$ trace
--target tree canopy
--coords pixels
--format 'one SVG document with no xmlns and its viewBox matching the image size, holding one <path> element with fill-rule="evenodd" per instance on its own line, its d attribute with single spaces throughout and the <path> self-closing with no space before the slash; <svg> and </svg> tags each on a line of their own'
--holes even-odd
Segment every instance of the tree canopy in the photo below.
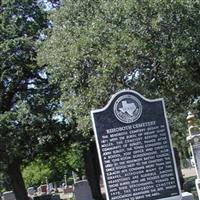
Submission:
<svg viewBox="0 0 200 200">
<path fill-rule="evenodd" d="M 200 57 L 199 52 L 199 11 L 200 3 L 196 1 L 180 0 L 182 1 L 160 0 L 147 1 L 149 0 L 135 1 L 130 0 L 122 1 L 118 0 L 114 1 L 108 1 L 104 0 L 94 1 L 89 0 L 83 1 L 78 0 L 76 1 L 69 0 L 63 1 L 63 5 L 51 17 L 53 24 L 53 29 L 49 37 L 40 49 L 39 62 L 48 64 L 54 80 L 60 80 L 62 91 L 62 100 L 66 112 L 76 116 L 79 129 L 88 134 L 91 127 L 90 110 L 104 106 L 111 95 L 121 89 L 128 88 L 137 90 L 149 98 L 164 97 L 171 122 L 174 130 L 181 134 L 180 126 L 185 127 L 184 121 L 186 116 L 187 111 L 198 97 L 200 92 L 199 87 L 199 61 Z M 186 129 L 181 137 L 184 140 Z M 176 125 L 175 121 L 182 125 Z"/>
<path fill-rule="evenodd" d="M 140 0 L 111 1 L 103 0 L 63 0 L 61 4 L 53 0 L 50 7 L 59 6 L 48 19 L 45 10 L 49 8 L 43 1 L 23 0 L 8 0 L 1 2 L 0 47 L 0 134 L 0 157 L 1 167 L 8 172 L 12 172 L 16 167 L 20 172 L 20 165 L 28 159 L 32 159 L 35 155 L 45 149 L 49 151 L 55 148 L 56 144 L 61 143 L 73 135 L 66 126 L 75 118 L 78 126 L 77 131 L 85 137 L 79 137 L 80 141 L 84 139 L 88 142 L 92 138 L 91 129 L 90 111 L 104 106 L 112 94 L 124 88 L 134 89 L 149 98 L 164 97 L 176 145 L 184 156 L 186 127 L 184 122 L 188 109 L 195 109 L 198 114 L 200 110 L 199 103 L 200 89 L 199 80 L 200 76 L 199 17 L 200 2 L 185 0 Z M 58 107 L 63 111 L 68 118 L 60 117 Z M 37 59 L 37 50 L 40 44 L 39 56 Z M 14 173 L 10 173 L 13 179 L 16 178 Z M 48 29 L 48 36 L 43 30 Z"/>
<path fill-rule="evenodd" d="M 49 74 L 46 70 L 46 66 L 39 66 L 36 59 L 38 43 L 42 41 L 45 37 L 43 30 L 49 26 L 49 22 L 47 15 L 42 7 L 42 2 L 30 0 L 7 0 L 2 2 L 1 1 L 0 32 L 0 96 L 0 169 L 9 176 L 17 199 L 28 199 L 21 174 L 21 165 L 33 159 L 38 154 L 42 152 L 47 155 L 58 147 L 62 147 L 61 144 L 67 141 L 69 136 L 68 134 L 71 127 L 65 118 L 61 118 L 57 110 L 60 105 L 60 91 L 59 86 L 56 82 L 49 84 Z"/>
<path fill-rule="evenodd" d="M 32 162 L 27 166 L 23 169 L 23 177 L 25 181 L 26 188 L 41 185 L 46 183 L 46 177 L 48 177 L 48 181 L 50 176 L 51 178 L 52 171 L 49 167 L 48 164 L 44 163 L 40 160 L 36 160 Z"/>
</svg>

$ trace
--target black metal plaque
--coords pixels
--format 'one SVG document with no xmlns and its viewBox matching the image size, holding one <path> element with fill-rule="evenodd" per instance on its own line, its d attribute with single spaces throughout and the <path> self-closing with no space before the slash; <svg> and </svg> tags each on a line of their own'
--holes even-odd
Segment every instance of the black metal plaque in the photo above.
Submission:
<svg viewBox="0 0 200 200">
<path fill-rule="evenodd" d="M 137 92 L 129 90 L 126 90 L 119 92 L 112 97 L 107 106 L 102 109 L 92 111 L 92 119 L 99 156 L 106 192 L 107 200 L 143 200 L 166 199 L 176 200 L 181 198 L 181 195 L 171 142 L 168 124 L 166 117 L 165 108 L 163 99 L 149 100 L 145 98 Z"/>
</svg>

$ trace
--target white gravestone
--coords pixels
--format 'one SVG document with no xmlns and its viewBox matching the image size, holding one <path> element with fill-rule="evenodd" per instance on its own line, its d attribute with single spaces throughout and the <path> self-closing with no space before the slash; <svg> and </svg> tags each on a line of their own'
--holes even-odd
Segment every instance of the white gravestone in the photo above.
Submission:
<svg viewBox="0 0 200 200">
<path fill-rule="evenodd" d="M 87 180 L 82 180 L 84 181 L 79 181 L 75 183 L 74 188 L 75 199 L 78 200 L 93 200 L 91 190 Z"/>
<path fill-rule="evenodd" d="M 4 192 L 3 195 L 3 200 L 16 200 L 15 196 L 13 191 L 6 191 L 8 192 Z"/>
<path fill-rule="evenodd" d="M 196 169 L 199 179 L 200 177 L 200 142 L 199 142 L 193 145 L 193 153 L 195 157 L 194 156 L 195 160 Z"/>
<path fill-rule="evenodd" d="M 34 187 L 30 187 L 27 189 L 28 195 L 33 196 L 35 192 L 35 191 Z"/>
<path fill-rule="evenodd" d="M 188 123 L 189 127 L 189 137 L 188 135 L 187 140 L 190 144 L 192 151 L 193 156 L 195 160 L 195 165 L 197 176 L 197 178 L 195 182 L 198 195 L 199 199 L 200 200 L 200 129 L 195 123 L 195 116 L 190 112 L 189 111 L 187 118 Z"/>
<path fill-rule="evenodd" d="M 182 195 L 182 200 L 194 200 L 193 194 L 188 192 L 183 192 Z"/>
<path fill-rule="evenodd" d="M 195 159 L 195 163 L 197 175 L 197 180 L 196 178 L 195 183 L 199 199 L 200 200 L 200 135 L 199 133 L 198 141 L 195 145 L 194 143 L 192 147 L 193 149 L 193 154 Z"/>
</svg>

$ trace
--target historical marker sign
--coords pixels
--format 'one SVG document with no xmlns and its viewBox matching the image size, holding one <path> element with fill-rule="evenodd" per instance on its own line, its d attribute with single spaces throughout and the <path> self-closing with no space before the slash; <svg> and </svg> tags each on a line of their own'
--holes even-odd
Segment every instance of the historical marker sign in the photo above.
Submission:
<svg viewBox="0 0 200 200">
<path fill-rule="evenodd" d="M 114 95 L 105 108 L 92 111 L 92 118 L 101 166 L 103 175 L 107 198 L 109 200 L 144 200 L 165 199 L 167 198 L 173 200 L 181 199 L 181 194 L 174 158 L 167 120 L 166 117 L 164 103 L 163 99 L 150 100 L 146 99 L 137 92 L 129 90 L 125 90 Z"/>
</svg>

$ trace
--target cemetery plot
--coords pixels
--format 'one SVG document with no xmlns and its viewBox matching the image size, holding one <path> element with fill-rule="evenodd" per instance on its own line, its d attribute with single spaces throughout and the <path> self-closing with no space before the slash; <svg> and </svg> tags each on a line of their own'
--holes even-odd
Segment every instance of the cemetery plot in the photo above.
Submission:
<svg viewBox="0 0 200 200">
<path fill-rule="evenodd" d="M 136 200 L 143 199 L 148 200 L 169 198 L 172 199 L 181 199 L 180 190 L 176 169 L 174 162 L 174 158 L 172 150 L 168 126 L 165 113 L 164 103 L 162 99 L 155 100 L 151 101 L 146 99 L 136 92 L 127 90 L 127 91 L 119 92 L 113 97 L 105 108 L 98 110 L 92 111 L 93 124 L 104 181 L 105 183 L 107 199 L 110 200 Z"/>
<path fill-rule="evenodd" d="M 84 180 L 83 181 L 79 181 L 75 183 L 74 188 L 75 199 L 78 200 L 91 200 L 93 199 L 92 196 L 91 190 L 89 185 L 88 182 L 89 181 Z"/>
</svg>

